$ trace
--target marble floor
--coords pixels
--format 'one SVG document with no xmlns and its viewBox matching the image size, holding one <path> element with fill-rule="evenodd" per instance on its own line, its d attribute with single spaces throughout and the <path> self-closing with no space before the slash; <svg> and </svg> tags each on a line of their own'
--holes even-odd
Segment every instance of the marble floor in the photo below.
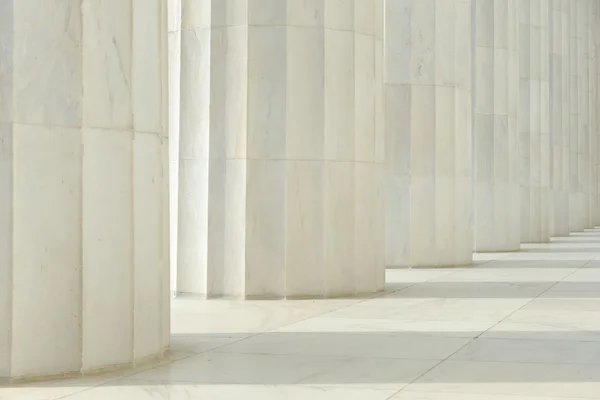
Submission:
<svg viewBox="0 0 600 400">
<path fill-rule="evenodd" d="M 549 244 L 525 245 L 519 253 L 479 254 L 473 267 L 434 269 L 392 269 L 387 271 L 388 292 L 371 298 L 306 301 L 205 301 L 182 297 L 173 302 L 173 350 L 169 358 L 160 364 L 123 373 L 81 379 L 24 384 L 0 388 L 0 400 L 66 399 L 71 400 L 245 399 L 376 400 L 535 400 L 600 399 L 600 229 L 555 239 Z"/>
</svg>

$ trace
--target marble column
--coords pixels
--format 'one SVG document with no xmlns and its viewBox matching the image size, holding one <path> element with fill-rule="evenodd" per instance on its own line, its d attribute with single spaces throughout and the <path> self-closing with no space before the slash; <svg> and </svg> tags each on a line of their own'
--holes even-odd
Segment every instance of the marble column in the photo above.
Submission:
<svg viewBox="0 0 600 400">
<path fill-rule="evenodd" d="M 593 222 L 594 226 L 600 226 L 600 135 L 600 43 L 600 1 L 594 1 L 593 31 L 594 37 L 594 54 L 593 81 L 592 103 L 590 111 L 594 119 L 592 135 L 592 150 L 595 157 L 593 161 L 593 174 L 595 174 L 593 182 Z"/>
<path fill-rule="evenodd" d="M 169 309 L 168 186 L 166 4 L 163 0 L 133 1 L 0 0 L 0 191 L 0 380 L 60 375 L 135 364 L 140 361 L 161 356 L 169 342 Z"/>
<path fill-rule="evenodd" d="M 473 239 L 472 226 L 471 99 L 471 0 L 387 0 L 385 10 L 385 84 L 386 226 L 387 264 L 402 266 L 435 266 L 469 264 L 472 260 Z"/>
<path fill-rule="evenodd" d="M 382 93 L 383 89 L 383 1 L 276 0 L 223 5 L 223 0 L 185 0 L 182 37 L 179 257 L 178 290 L 214 297 L 225 296 L 252 298 L 326 297 L 380 291 L 384 285 L 383 165 Z"/>
<path fill-rule="evenodd" d="M 597 133 L 597 120 L 598 116 L 597 103 L 597 90 L 596 59 L 597 23 L 598 0 L 589 0 L 588 29 L 588 64 L 589 68 L 588 75 L 589 82 L 588 87 L 588 145 L 586 149 L 588 156 L 588 221 L 587 226 L 591 228 L 595 227 L 597 218 L 598 180 L 598 175 L 596 169 L 597 158 L 598 158 L 596 137 Z"/>
<path fill-rule="evenodd" d="M 179 293 L 205 293 L 207 282 L 208 204 L 209 130 L 210 94 L 213 89 L 210 80 L 210 69 L 213 64 L 211 60 L 211 34 L 212 0 L 182 0 L 180 74 L 180 112 L 178 212 L 178 246 L 175 290 Z M 226 11 L 226 2 L 221 2 L 222 10 L 215 6 L 214 15 Z"/>
<path fill-rule="evenodd" d="M 170 212 L 169 216 L 170 242 L 170 291 L 174 293 L 177 288 L 178 213 L 179 171 L 179 131 L 180 109 L 180 83 L 181 61 L 181 30 L 182 0 L 168 0 L 167 6 L 168 22 L 168 40 L 169 112 L 169 133 L 168 137 L 169 143 L 169 202 Z"/>
<path fill-rule="evenodd" d="M 581 41 L 580 56 L 580 77 L 579 84 L 580 106 L 580 139 L 579 143 L 580 147 L 579 171 L 581 182 L 582 195 L 581 200 L 582 207 L 581 211 L 582 215 L 581 225 L 583 229 L 591 227 L 590 210 L 591 181 L 590 168 L 591 168 L 590 157 L 590 114 L 589 110 L 590 102 L 590 51 L 589 47 L 590 41 L 590 32 L 591 0 L 579 0 L 579 11 L 581 15 L 581 24 L 579 25 Z"/>
<path fill-rule="evenodd" d="M 473 31 L 473 140 L 474 162 L 473 166 L 474 180 L 474 248 L 476 252 L 503 251 L 514 251 L 520 249 L 520 191 L 518 175 L 518 98 L 519 94 L 518 35 L 519 20 L 516 0 L 473 0 L 474 25 Z"/>
<path fill-rule="evenodd" d="M 580 88 L 582 56 L 582 30 L 581 25 L 583 20 L 581 6 L 581 0 L 570 1 L 570 83 L 570 169 L 570 231 L 582 231 L 585 227 L 583 208 L 584 206 L 583 197 L 584 197 L 580 171 L 581 147 L 581 101 Z"/>
<path fill-rule="evenodd" d="M 568 48 L 569 44 L 568 11 L 568 0 L 550 0 L 549 17 L 550 61 L 550 150 L 551 154 L 550 193 L 550 236 L 564 236 L 570 233 L 569 219 L 569 138 L 569 88 L 568 84 L 569 70 Z"/>
<path fill-rule="evenodd" d="M 521 241 L 525 243 L 545 242 L 549 240 L 549 190 L 550 158 L 549 117 L 549 79 L 548 0 L 519 0 L 520 27 L 519 32 L 520 96 L 519 122 L 521 182 Z"/>
</svg>

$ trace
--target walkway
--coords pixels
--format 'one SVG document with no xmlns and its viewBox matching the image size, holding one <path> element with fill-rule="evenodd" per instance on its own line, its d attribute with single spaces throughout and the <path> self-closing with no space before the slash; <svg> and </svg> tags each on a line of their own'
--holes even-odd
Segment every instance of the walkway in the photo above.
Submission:
<svg viewBox="0 0 600 400">
<path fill-rule="evenodd" d="M 248 399 L 264 400 L 329 399 L 354 400 L 531 400 L 600 399 L 600 229 L 553 240 L 551 244 L 523 246 L 523 252 L 477 256 L 476 267 L 447 269 L 388 270 L 389 293 L 375 298 L 310 301 L 266 302 L 204 301 L 180 298 L 173 303 L 173 355 L 160 366 L 119 375 L 0 388 L 0 400 L 34 400 L 64 398 L 69 400 Z"/>
</svg>

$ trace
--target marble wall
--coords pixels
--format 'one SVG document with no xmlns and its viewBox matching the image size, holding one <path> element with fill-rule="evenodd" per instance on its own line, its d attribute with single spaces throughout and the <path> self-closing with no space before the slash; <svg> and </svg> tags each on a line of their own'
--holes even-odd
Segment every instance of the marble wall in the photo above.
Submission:
<svg viewBox="0 0 600 400">
<path fill-rule="evenodd" d="M 94 0 L 1 0 L 0 7 L 0 327 L 0 378 L 60 374 L 128 364 L 162 355 L 169 343 L 168 250 L 168 187 L 166 2 L 162 0 L 125 0 L 109 2 Z"/>
</svg>

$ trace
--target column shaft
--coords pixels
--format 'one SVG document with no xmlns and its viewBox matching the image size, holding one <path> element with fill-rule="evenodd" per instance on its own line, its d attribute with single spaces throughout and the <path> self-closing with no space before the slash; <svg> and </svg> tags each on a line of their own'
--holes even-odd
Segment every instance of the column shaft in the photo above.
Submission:
<svg viewBox="0 0 600 400">
<path fill-rule="evenodd" d="M 598 182 L 598 175 L 596 170 L 597 158 L 598 159 L 596 138 L 598 113 L 597 108 L 597 70 L 596 60 L 597 22 L 598 0 L 589 0 L 588 31 L 588 67 L 589 65 L 588 77 L 589 81 L 588 86 L 588 145 L 586 149 L 588 156 L 588 221 L 587 225 L 590 229 L 596 226 L 597 214 Z"/>
<path fill-rule="evenodd" d="M 548 0 L 519 0 L 520 26 L 519 32 L 520 42 L 519 62 L 520 66 L 520 88 L 519 131 L 521 151 L 521 242 L 544 242 L 549 240 L 549 219 L 550 149 L 549 126 L 549 77 Z"/>
<path fill-rule="evenodd" d="M 584 229 L 585 225 L 583 221 L 583 192 L 579 167 L 580 161 L 580 148 L 581 112 L 580 107 L 581 100 L 580 89 L 582 48 L 581 30 L 582 17 L 581 13 L 580 0 L 570 1 L 570 22 L 569 26 L 570 34 L 570 101 L 571 108 L 570 119 L 570 223 L 570 231 L 579 231 Z"/>
<path fill-rule="evenodd" d="M 580 151 L 579 172 L 581 177 L 582 191 L 581 208 L 582 218 L 581 225 L 583 229 L 591 227 L 590 212 L 591 176 L 590 149 L 590 143 L 591 117 L 589 108 L 590 104 L 590 33 L 591 0 L 579 0 L 579 4 L 581 16 L 580 34 L 581 38 L 580 73 L 579 89 L 581 110 L 580 119 L 581 123 L 580 128 Z"/>
<path fill-rule="evenodd" d="M 551 163 L 550 184 L 551 188 L 550 197 L 550 236 L 569 235 L 569 193 L 568 176 L 569 128 L 568 123 L 569 119 L 568 98 L 568 45 L 569 41 L 568 28 L 568 16 L 566 12 L 565 0 L 550 0 L 549 16 L 550 48 L 550 139 Z"/>
<path fill-rule="evenodd" d="M 590 109 L 591 114 L 593 117 L 592 142 L 591 149 L 594 155 L 592 168 L 593 174 L 593 186 L 592 190 L 593 196 L 592 204 L 593 212 L 593 226 L 600 226 L 600 186 L 599 182 L 600 178 L 600 83 L 600 3 L 597 1 L 593 1 L 593 27 L 592 31 L 594 40 L 593 45 L 594 52 L 593 63 L 593 69 L 592 78 L 594 81 L 592 85 L 592 103 Z"/>
<path fill-rule="evenodd" d="M 168 250 L 168 195 L 166 3 L 161 0 L 105 2 L 94 0 L 68 1 L 1 0 L 0 6 L 0 87 L 2 91 L 0 107 L 0 282 L 0 292 L 0 379 L 71 373 L 131 364 L 145 358 L 160 356 L 169 343 Z"/>
<path fill-rule="evenodd" d="M 316 297 L 342 295 L 377 291 L 383 288 L 383 138 L 381 109 L 382 87 L 382 1 L 333 2 L 328 0 L 301 2 L 295 0 L 245 3 L 225 10 L 222 0 L 187 0 L 184 4 L 182 39 L 182 73 L 179 248 L 178 290 L 212 296 L 232 296 L 249 298 Z"/>
<path fill-rule="evenodd" d="M 446 265 L 467 264 L 471 262 L 473 245 L 472 220 L 471 109 L 471 0 L 387 0 L 385 13 L 386 19 L 385 123 L 386 137 L 386 236 L 388 265 Z"/>
<path fill-rule="evenodd" d="M 519 24 L 517 4 L 516 0 L 473 0 L 474 19 L 473 36 L 473 110 L 474 170 L 474 251 L 511 251 L 518 250 L 520 245 L 520 192 L 518 176 L 518 86 L 519 82 L 518 63 L 518 30 Z"/>
<path fill-rule="evenodd" d="M 169 136 L 169 202 L 170 212 L 169 216 L 170 260 L 170 291 L 175 293 L 177 286 L 177 259 L 178 237 L 178 213 L 179 171 L 179 135 L 180 113 L 180 92 L 181 58 L 181 30 L 182 0 L 168 0 L 168 49 L 169 89 Z"/>
<path fill-rule="evenodd" d="M 209 115 L 210 109 L 209 96 L 213 89 L 210 80 L 211 56 L 211 34 L 212 2 L 208 0 L 182 0 L 180 72 L 180 123 L 179 156 L 178 219 L 178 231 L 176 285 L 176 292 L 205 293 L 207 272 L 208 208 Z M 244 115 L 240 109 L 240 116 Z"/>
</svg>

